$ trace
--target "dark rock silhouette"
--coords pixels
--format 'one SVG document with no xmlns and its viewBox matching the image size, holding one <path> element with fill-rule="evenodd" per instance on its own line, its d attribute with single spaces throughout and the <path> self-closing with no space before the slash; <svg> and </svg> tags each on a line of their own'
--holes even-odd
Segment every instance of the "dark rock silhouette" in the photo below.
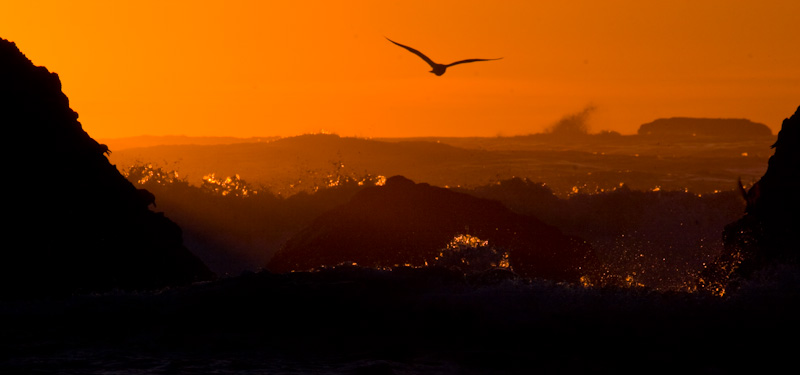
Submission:
<svg viewBox="0 0 800 375">
<path fill-rule="evenodd" d="M 750 277 L 755 272 L 774 264 L 797 265 L 800 261 L 800 253 L 797 243 L 797 234 L 800 229 L 800 221 L 797 216 L 800 211 L 800 135 L 800 106 L 793 116 L 784 120 L 777 141 L 774 145 L 775 153 L 770 157 L 767 170 L 761 179 L 747 190 L 739 183 L 744 198 L 747 204 L 744 217 L 726 226 L 723 235 L 725 250 L 717 262 L 708 267 L 701 276 L 700 285 L 722 288 L 736 285 L 742 280 Z"/>
<path fill-rule="evenodd" d="M 393 41 L 387 38 L 391 42 L 396 45 L 401 47 L 413 53 L 422 59 L 431 66 L 432 70 L 430 72 L 438 76 L 440 76 L 444 74 L 447 68 L 456 65 L 465 63 L 485 61 L 489 61 L 502 59 L 503 58 L 487 59 L 467 59 L 458 61 L 448 64 L 440 64 L 433 61 L 428 57 L 419 51 L 415 49 L 401 44 Z"/>
<path fill-rule="evenodd" d="M 155 201 L 150 193 L 139 191 L 119 173 L 106 157 L 108 147 L 95 141 L 82 128 L 77 113 L 70 109 L 68 99 L 62 92 L 58 75 L 32 63 L 12 42 L 0 38 L 0 119 L 6 139 L 4 150 L 10 189 L 6 190 L 5 244 L 2 251 L 4 269 L 0 277 L 0 294 L 51 294 L 108 290 L 114 288 L 138 289 L 159 287 L 208 279 L 213 276 L 203 263 L 183 246 L 180 228 L 162 214 L 150 211 L 147 207 Z"/>
<path fill-rule="evenodd" d="M 406 264 L 418 267 L 433 259 L 456 235 L 466 233 L 487 241 L 493 246 L 509 252 L 511 266 L 519 275 L 562 281 L 577 281 L 583 273 L 591 255 L 590 247 L 581 240 L 563 235 L 559 229 L 545 224 L 533 217 L 515 214 L 498 202 L 479 198 L 422 183 L 417 184 L 401 176 L 388 178 L 384 186 L 366 188 L 357 193 L 349 202 L 322 215 L 311 225 L 291 238 L 269 262 L 267 268 L 274 272 L 286 272 L 294 270 L 304 270 L 350 262 L 369 267 L 389 267 Z"/>
<path fill-rule="evenodd" d="M 736 138 L 768 137 L 773 135 L 770 128 L 763 124 L 744 119 L 689 118 L 685 117 L 673 117 L 675 118 L 658 119 L 649 123 L 642 124 L 638 130 L 639 135 L 658 137 L 676 137 L 707 136 L 725 139 Z"/>
<path fill-rule="evenodd" d="M 137 191 L 140 201 L 148 208 L 151 204 L 153 207 L 157 207 L 155 200 L 156 196 L 146 189 L 139 188 Z"/>
</svg>

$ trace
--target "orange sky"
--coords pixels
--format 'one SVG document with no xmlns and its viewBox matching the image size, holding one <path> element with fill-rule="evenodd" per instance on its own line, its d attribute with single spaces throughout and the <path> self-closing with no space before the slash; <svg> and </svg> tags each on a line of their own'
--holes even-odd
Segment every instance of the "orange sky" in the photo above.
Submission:
<svg viewBox="0 0 800 375">
<path fill-rule="evenodd" d="M 633 134 L 640 124 L 661 117 L 681 116 L 746 118 L 767 124 L 775 132 L 800 104 L 800 2 L 795 0 L 769 1 L 708 0 L 516 1 L 431 0 L 377 1 L 148 1 L 30 1 L 4 4 L 0 16 L 0 37 L 13 41 L 35 63 L 60 74 L 64 90 L 86 131 L 95 138 L 141 135 L 252 136 L 291 135 L 327 130 L 346 136 L 515 135 L 542 131 L 565 115 L 595 106 L 589 125 L 591 131 L 610 130 Z M 503 57 L 504 60 L 458 65 L 437 78 L 421 59 L 387 41 L 384 36 L 418 49 L 442 64 L 462 59 Z"/>
</svg>

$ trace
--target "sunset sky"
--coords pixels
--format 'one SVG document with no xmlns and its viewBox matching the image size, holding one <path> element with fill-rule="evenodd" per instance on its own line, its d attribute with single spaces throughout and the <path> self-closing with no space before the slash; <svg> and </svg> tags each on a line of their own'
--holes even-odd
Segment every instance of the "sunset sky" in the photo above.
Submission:
<svg viewBox="0 0 800 375">
<path fill-rule="evenodd" d="M 589 120 L 590 131 L 611 130 L 633 134 L 641 123 L 672 116 L 747 118 L 769 125 L 776 133 L 782 120 L 792 114 L 800 103 L 800 1 L 793 0 L 770 1 L 708 0 L 517 1 L 429 0 L 381 1 L 175 1 L 115 1 L 5 1 L 0 12 L 0 38 L 11 40 L 35 63 L 59 74 L 64 90 L 86 131 L 94 138 L 154 135 L 231 136 L 284 136 L 325 131 L 360 137 L 411 136 L 487 136 L 527 134 L 542 131 L 564 116 L 591 106 L 597 107 Z M 424 61 L 387 41 L 386 37 L 418 49 L 442 64 L 466 58 L 504 58 L 500 60 L 453 66 L 441 77 L 434 76 Z"/>
</svg>

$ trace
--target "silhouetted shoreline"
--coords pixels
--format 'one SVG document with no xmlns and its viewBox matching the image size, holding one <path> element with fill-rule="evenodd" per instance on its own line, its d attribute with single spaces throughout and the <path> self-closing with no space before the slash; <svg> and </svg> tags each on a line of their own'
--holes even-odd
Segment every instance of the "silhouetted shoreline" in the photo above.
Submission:
<svg viewBox="0 0 800 375">
<path fill-rule="evenodd" d="M 138 368 L 145 371 L 165 371 L 157 364 L 168 364 L 177 370 L 192 364 L 198 372 L 237 373 L 235 362 L 246 363 L 251 371 L 317 372 L 345 374 L 356 368 L 389 361 L 397 372 L 426 373 L 413 370 L 423 365 L 452 367 L 444 373 L 526 373 L 536 370 L 582 373 L 589 371 L 624 371 L 636 368 L 658 373 L 674 371 L 704 372 L 775 368 L 791 361 L 790 349 L 778 337 L 790 337 L 797 333 L 797 284 L 789 284 L 777 295 L 773 285 L 754 286 L 733 297 L 720 298 L 702 294 L 668 294 L 629 288 L 594 289 L 536 280 L 521 280 L 492 285 L 472 285 L 446 269 L 412 269 L 384 271 L 349 266 L 308 273 L 273 274 L 264 272 L 193 286 L 146 293 L 117 293 L 6 303 L 2 309 L 3 354 L 0 369 L 13 372 L 37 367 L 40 373 L 110 371 Z M 157 363 L 136 363 L 144 357 Z"/>
</svg>

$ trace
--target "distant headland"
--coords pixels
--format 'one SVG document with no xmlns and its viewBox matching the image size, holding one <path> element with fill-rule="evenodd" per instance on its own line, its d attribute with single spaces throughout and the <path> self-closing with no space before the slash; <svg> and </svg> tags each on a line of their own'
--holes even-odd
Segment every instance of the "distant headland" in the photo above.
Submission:
<svg viewBox="0 0 800 375">
<path fill-rule="evenodd" d="M 665 137 L 698 136 L 725 138 L 723 139 L 736 138 L 765 137 L 774 135 L 768 126 L 745 119 L 700 118 L 678 117 L 673 117 L 671 118 L 662 118 L 641 125 L 638 131 L 638 135 L 656 137 L 658 136 Z"/>
</svg>

